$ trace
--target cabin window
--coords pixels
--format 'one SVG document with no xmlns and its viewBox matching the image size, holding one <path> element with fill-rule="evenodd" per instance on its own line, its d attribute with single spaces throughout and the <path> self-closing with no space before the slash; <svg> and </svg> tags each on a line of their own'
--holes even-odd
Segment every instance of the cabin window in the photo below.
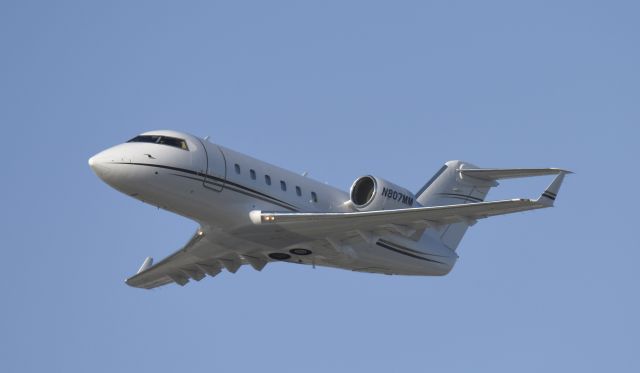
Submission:
<svg viewBox="0 0 640 373">
<path fill-rule="evenodd" d="M 265 182 L 267 185 L 271 185 L 271 179 L 269 175 L 265 175 Z"/>
<path fill-rule="evenodd" d="M 234 166 L 236 174 L 240 174 L 241 173 L 241 169 L 239 164 L 236 163 Z"/>
<path fill-rule="evenodd" d="M 280 183 L 281 189 L 282 191 L 286 191 L 287 189 L 286 182 L 281 180 Z"/>
<path fill-rule="evenodd" d="M 130 143 L 134 142 L 147 143 L 152 143 L 166 145 L 178 148 L 185 150 L 189 150 L 186 141 L 182 139 L 167 136 L 149 135 L 139 135 L 128 141 L 126 141 Z"/>
<path fill-rule="evenodd" d="M 298 186 L 296 186 L 296 192 L 297 196 L 302 196 L 302 192 L 300 187 Z"/>
<path fill-rule="evenodd" d="M 252 180 L 256 180 L 256 174 L 255 170 L 251 169 L 250 170 L 250 176 Z"/>
<path fill-rule="evenodd" d="M 318 201 L 317 194 L 315 192 L 311 192 L 311 200 L 312 202 L 317 203 Z"/>
</svg>

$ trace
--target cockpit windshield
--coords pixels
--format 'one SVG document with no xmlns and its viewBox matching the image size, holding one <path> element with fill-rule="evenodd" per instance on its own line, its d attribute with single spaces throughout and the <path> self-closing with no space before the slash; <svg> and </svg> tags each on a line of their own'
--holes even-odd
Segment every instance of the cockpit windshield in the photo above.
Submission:
<svg viewBox="0 0 640 373">
<path fill-rule="evenodd" d="M 182 139 L 167 136 L 151 135 L 139 135 L 128 141 L 129 143 L 134 142 L 154 143 L 166 145 L 178 148 L 185 150 L 189 150 L 186 141 Z"/>
</svg>

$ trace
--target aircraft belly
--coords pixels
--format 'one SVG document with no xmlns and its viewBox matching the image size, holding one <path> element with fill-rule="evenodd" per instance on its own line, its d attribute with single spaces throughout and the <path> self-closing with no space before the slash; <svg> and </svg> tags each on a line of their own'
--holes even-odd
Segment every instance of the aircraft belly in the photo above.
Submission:
<svg viewBox="0 0 640 373">
<path fill-rule="evenodd" d="M 425 252 L 420 254 L 408 251 L 388 245 L 381 246 L 376 243 L 372 245 L 366 244 L 354 247 L 361 262 L 368 265 L 373 268 L 383 268 L 383 271 L 374 271 L 372 272 L 406 275 L 443 275 L 448 273 L 451 269 L 453 265 L 452 258 L 445 258 L 432 256 Z"/>
</svg>

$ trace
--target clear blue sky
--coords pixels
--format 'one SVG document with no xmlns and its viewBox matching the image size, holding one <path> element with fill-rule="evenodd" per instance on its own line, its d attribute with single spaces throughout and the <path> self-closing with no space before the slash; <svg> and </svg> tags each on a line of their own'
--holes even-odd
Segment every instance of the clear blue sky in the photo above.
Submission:
<svg viewBox="0 0 640 373">
<path fill-rule="evenodd" d="M 0 372 L 214 371 L 218 372 L 435 371 L 441 372 L 640 371 L 639 273 L 640 249 L 637 238 L 640 95 L 640 8 L 637 2 L 601 1 L 503 1 L 379 2 L 47 1 L 1 1 L 0 6 L 0 122 L 3 131 L 2 224 L 2 269 L 0 321 Z M 175 129 L 190 132 L 298 172 L 307 171 L 316 178 L 345 189 L 361 174 L 372 173 L 416 191 L 447 159 L 464 159 L 485 167 L 564 167 L 576 172 L 564 184 L 556 208 L 484 220 L 470 230 L 459 249 L 460 260 L 451 274 L 443 278 L 382 276 L 283 264 L 270 265 L 260 274 L 249 268 L 183 287 L 172 286 L 154 291 L 135 290 L 122 283 L 148 254 L 160 259 L 186 243 L 196 223 L 138 202 L 107 187 L 89 169 L 86 159 L 99 151 L 151 129 Z M 490 199 L 538 195 L 550 179 L 505 182 Z"/>
</svg>

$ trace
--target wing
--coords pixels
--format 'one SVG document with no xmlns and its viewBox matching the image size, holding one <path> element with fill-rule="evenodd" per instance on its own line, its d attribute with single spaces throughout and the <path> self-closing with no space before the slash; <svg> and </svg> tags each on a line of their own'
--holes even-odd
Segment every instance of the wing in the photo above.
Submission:
<svg viewBox="0 0 640 373">
<path fill-rule="evenodd" d="M 254 226 L 227 233 L 203 228 L 198 229 L 186 245 L 171 255 L 154 265 L 151 258 L 146 259 L 137 274 L 125 281 L 130 286 L 149 289 L 174 282 L 182 286 L 192 279 L 199 281 L 208 275 L 216 276 L 223 268 L 234 274 L 241 265 L 248 264 L 260 272 L 270 260 L 264 247 L 284 247 L 296 243 L 305 242 L 312 246 L 319 260 L 339 260 L 350 253 L 338 252 L 332 242 L 332 237 L 339 236 L 356 230 L 371 231 L 378 229 L 387 229 L 404 230 L 407 235 L 419 229 L 414 227 L 440 226 L 458 222 L 472 224 L 478 219 L 499 215 L 548 207 L 552 206 L 564 176 L 562 171 L 537 200 L 523 199 L 432 207 L 425 207 L 394 210 L 346 213 L 287 213 L 252 211 L 250 216 Z M 242 251 L 231 248 L 241 247 Z M 283 229 L 289 232 L 285 234 Z"/>
<path fill-rule="evenodd" d="M 223 241 L 232 239 L 218 233 L 199 228 L 186 245 L 171 255 L 154 265 L 151 258 L 146 259 L 136 275 L 129 278 L 125 281 L 129 286 L 149 289 L 175 282 L 183 287 L 191 279 L 199 281 L 208 275 L 214 277 L 224 268 L 234 274 L 241 265 L 248 264 L 258 271 L 262 270 L 269 260 L 259 252 L 247 252 L 240 254 L 224 245 Z"/>
<path fill-rule="evenodd" d="M 254 224 L 267 225 L 277 225 L 292 232 L 312 238 L 322 238 L 347 231 L 360 230 L 368 231 L 387 228 L 391 225 L 410 233 L 420 227 L 436 227 L 461 222 L 465 222 L 471 225 L 480 219 L 492 216 L 544 208 L 552 206 L 564 177 L 565 172 L 561 172 L 537 200 L 521 199 L 431 207 L 425 207 L 390 210 L 341 213 L 288 213 L 251 211 L 251 219 Z"/>
</svg>

